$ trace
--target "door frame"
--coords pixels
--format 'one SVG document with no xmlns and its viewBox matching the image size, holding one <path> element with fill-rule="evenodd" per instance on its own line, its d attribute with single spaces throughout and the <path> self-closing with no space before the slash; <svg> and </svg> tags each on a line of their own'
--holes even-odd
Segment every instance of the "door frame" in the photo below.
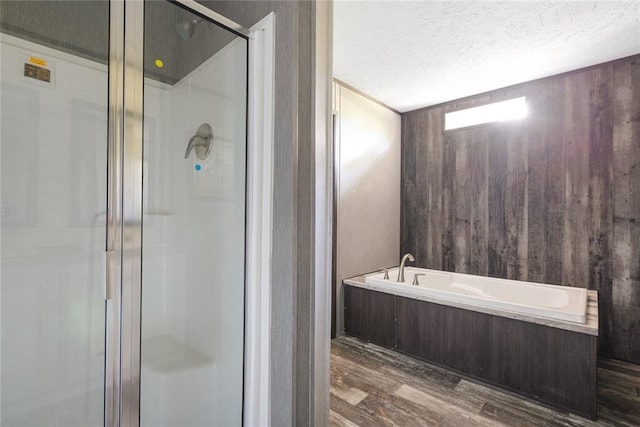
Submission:
<svg viewBox="0 0 640 427">
<path fill-rule="evenodd" d="M 111 0 L 110 5 L 109 88 L 109 141 L 108 145 L 107 240 L 104 273 L 106 309 L 105 370 L 105 426 L 139 426 L 140 390 L 140 318 L 142 226 L 142 181 L 143 53 L 143 29 L 144 15 L 144 1 Z"/>
<path fill-rule="evenodd" d="M 124 1 L 110 1 L 109 5 L 110 21 L 109 19 L 108 110 L 107 205 L 107 229 L 105 255 L 103 259 L 103 290 L 105 301 L 105 359 L 104 422 L 105 426 L 118 426 L 120 421 L 120 345 L 121 311 L 120 302 L 122 298 L 121 291 L 122 229 L 122 180 L 124 85 Z"/>
<path fill-rule="evenodd" d="M 104 426 L 140 426 L 141 313 L 142 259 L 143 168 L 144 0 L 110 0 L 109 91 L 109 117 L 107 213 L 107 240 L 103 263 L 103 289 L 106 305 L 105 405 L 104 410 Z M 270 293 L 272 170 L 271 149 L 273 142 L 273 90 L 274 16 L 267 17 L 250 31 L 223 16 L 192 0 L 167 0 L 196 14 L 202 15 L 249 41 L 247 106 L 253 105 L 249 101 L 259 93 L 262 107 L 250 110 L 247 119 L 247 172 L 256 183 L 247 182 L 247 205 L 245 284 L 245 349 L 243 419 L 268 424 L 270 397 L 269 379 Z M 260 274 L 247 274 L 249 266 L 260 265 Z M 255 128 L 271 130 L 258 137 L 251 130 Z M 255 165 L 261 165 L 257 172 L 253 172 Z M 264 149 L 255 151 L 259 144 Z"/>
</svg>

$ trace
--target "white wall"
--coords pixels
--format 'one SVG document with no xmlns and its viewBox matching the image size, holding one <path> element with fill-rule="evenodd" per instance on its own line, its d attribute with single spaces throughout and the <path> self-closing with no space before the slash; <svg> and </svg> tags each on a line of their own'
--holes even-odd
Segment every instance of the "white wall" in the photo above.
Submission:
<svg viewBox="0 0 640 427">
<path fill-rule="evenodd" d="M 337 180 L 337 215 L 336 292 L 336 334 L 344 332 L 342 279 L 399 264 L 400 218 L 400 161 L 401 122 L 400 115 L 348 88 L 335 83 L 335 108 L 337 115 L 336 150 Z"/>
</svg>

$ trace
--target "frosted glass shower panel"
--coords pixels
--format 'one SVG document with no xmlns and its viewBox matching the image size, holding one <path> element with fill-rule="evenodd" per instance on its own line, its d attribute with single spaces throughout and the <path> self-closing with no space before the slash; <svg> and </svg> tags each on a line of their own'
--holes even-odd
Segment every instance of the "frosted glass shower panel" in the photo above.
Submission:
<svg viewBox="0 0 640 427">
<path fill-rule="evenodd" d="M 193 14 L 169 2 L 148 2 L 145 7 L 144 164 L 143 211 L 141 421 L 142 426 L 219 426 L 242 425 L 242 412 L 244 341 L 245 203 L 247 63 L 247 40 L 198 15 Z"/>
<path fill-rule="evenodd" d="M 101 290 L 101 255 L 105 245 L 107 153 L 107 92 L 108 2 L 100 1 L 77 5 L 72 2 L 3 2 L 0 29 L 1 80 L 0 139 L 1 176 L 0 357 L 0 425 L 5 426 L 102 426 L 104 408 L 105 304 Z M 51 15 L 62 16 L 61 21 L 51 22 Z"/>
</svg>

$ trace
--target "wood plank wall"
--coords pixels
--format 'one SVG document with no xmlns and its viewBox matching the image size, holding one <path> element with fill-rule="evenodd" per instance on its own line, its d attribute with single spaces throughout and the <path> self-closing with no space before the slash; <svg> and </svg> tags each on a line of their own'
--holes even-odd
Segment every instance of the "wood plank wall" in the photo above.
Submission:
<svg viewBox="0 0 640 427">
<path fill-rule="evenodd" d="M 602 355 L 640 364 L 640 54 L 632 57 L 403 114 L 402 125 L 401 253 L 412 253 L 421 267 L 504 278 L 582 287 L 599 291 L 600 309 L 600 327 L 599 350 Z M 529 113 L 525 120 L 484 125 L 448 132 L 443 131 L 444 112 L 526 95 Z"/>
</svg>

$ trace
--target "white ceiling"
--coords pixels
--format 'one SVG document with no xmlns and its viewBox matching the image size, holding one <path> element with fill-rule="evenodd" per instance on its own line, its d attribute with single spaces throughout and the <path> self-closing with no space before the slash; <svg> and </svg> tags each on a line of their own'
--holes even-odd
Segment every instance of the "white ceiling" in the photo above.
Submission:
<svg viewBox="0 0 640 427">
<path fill-rule="evenodd" d="M 511 85 L 640 53 L 640 0 L 624 1 L 501 1 L 370 1 L 334 0 L 334 77 L 377 99 L 400 112 L 408 111 Z"/>
</svg>

